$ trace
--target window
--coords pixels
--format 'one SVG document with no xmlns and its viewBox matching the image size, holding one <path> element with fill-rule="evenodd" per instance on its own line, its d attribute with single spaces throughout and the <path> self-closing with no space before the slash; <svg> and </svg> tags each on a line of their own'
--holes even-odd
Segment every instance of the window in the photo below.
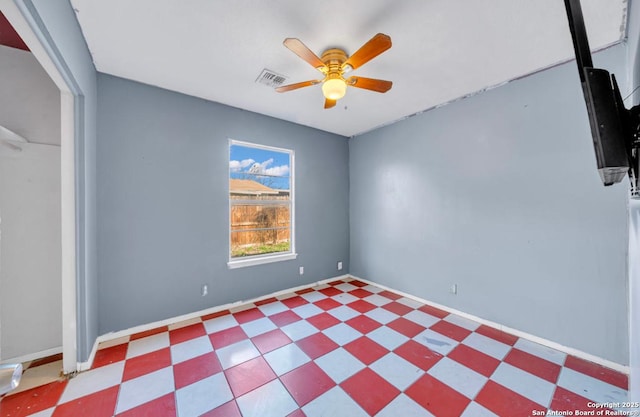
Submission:
<svg viewBox="0 0 640 417">
<path fill-rule="evenodd" d="M 230 238 L 229 267 L 233 268 L 296 258 L 294 246 L 294 210 L 293 151 L 289 150 L 230 140 L 229 177 L 229 196 Z"/>
</svg>

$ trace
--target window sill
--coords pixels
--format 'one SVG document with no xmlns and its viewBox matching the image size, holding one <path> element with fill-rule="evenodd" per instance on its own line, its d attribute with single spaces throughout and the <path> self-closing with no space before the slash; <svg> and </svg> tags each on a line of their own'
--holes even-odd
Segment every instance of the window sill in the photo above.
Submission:
<svg viewBox="0 0 640 417">
<path fill-rule="evenodd" d="M 255 257 L 243 259 L 231 260 L 227 263 L 229 269 L 233 269 L 252 266 L 282 261 L 293 260 L 297 258 L 297 253 L 284 253 L 286 254 L 281 254 L 266 256 Z"/>
</svg>

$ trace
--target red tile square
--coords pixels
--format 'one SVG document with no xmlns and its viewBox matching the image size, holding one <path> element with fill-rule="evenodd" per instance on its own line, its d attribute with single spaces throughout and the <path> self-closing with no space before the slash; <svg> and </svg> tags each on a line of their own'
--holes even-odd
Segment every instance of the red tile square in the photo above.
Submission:
<svg viewBox="0 0 640 417">
<path fill-rule="evenodd" d="M 288 324 L 301 320 L 301 317 L 292 311 L 287 310 L 270 316 L 269 317 L 270 320 L 279 327 L 282 327 Z"/>
<path fill-rule="evenodd" d="M 326 311 L 330 310 L 337 307 L 341 306 L 342 304 L 336 301 L 331 298 L 324 298 L 326 299 L 319 300 L 313 303 L 313 304 L 322 309 Z"/>
<path fill-rule="evenodd" d="M 556 383 L 561 370 L 561 366 L 543 359 L 539 357 L 520 350 L 513 347 L 503 361 L 548 381 L 554 384 Z"/>
<path fill-rule="evenodd" d="M 190 340 L 202 336 L 206 335 L 206 331 L 202 323 L 198 323 L 191 325 L 172 330 L 169 333 L 170 340 L 170 344 L 173 345 Z"/>
<path fill-rule="evenodd" d="M 492 357 L 474 349 L 463 344 L 460 344 L 450 352 L 449 351 L 448 357 L 469 368 L 487 377 L 491 376 L 500 363 L 500 361 Z"/>
<path fill-rule="evenodd" d="M 278 298 L 272 297 L 261 300 L 253 302 L 257 306 L 261 306 L 275 302 L 279 301 L 276 299 Z"/>
<path fill-rule="evenodd" d="M 242 417 L 238 407 L 235 400 L 232 400 L 218 407 L 203 414 L 199 417 Z"/>
<path fill-rule="evenodd" d="M 388 323 L 387 322 L 387 327 L 391 328 L 404 335 L 410 338 L 414 337 L 425 330 L 426 328 L 414 322 L 401 317 Z"/>
<path fill-rule="evenodd" d="M 346 321 L 345 323 L 349 325 L 360 332 L 364 334 L 368 333 L 383 325 L 378 322 L 364 315 L 360 315 Z"/>
<path fill-rule="evenodd" d="M 449 313 L 443 310 L 428 305 L 424 305 L 420 307 L 419 306 L 418 310 L 431 315 L 442 319 L 449 315 Z"/>
<path fill-rule="evenodd" d="M 409 312 L 414 310 L 412 308 L 400 303 L 394 301 L 389 303 L 382 306 L 382 308 L 401 316 L 408 313 Z"/>
<path fill-rule="evenodd" d="M 168 326 L 164 326 L 133 334 L 130 337 L 130 341 L 141 339 L 145 337 L 146 337 L 158 334 L 168 331 Z"/>
<path fill-rule="evenodd" d="M 233 315 L 238 323 L 242 324 L 259 319 L 265 317 L 261 310 L 256 308 L 249 309 L 234 313 Z"/>
<path fill-rule="evenodd" d="M 307 293 L 313 292 L 315 290 L 312 288 L 305 288 L 294 292 L 297 294 L 301 295 Z"/>
<path fill-rule="evenodd" d="M 436 363 L 444 357 L 437 352 L 431 350 L 425 346 L 413 340 L 410 340 L 405 343 L 394 350 L 394 353 L 403 358 L 424 371 L 426 371 L 436 364 Z"/>
<path fill-rule="evenodd" d="M 128 343 L 124 343 L 118 345 L 98 350 L 95 355 L 94 360 L 92 364 L 92 369 L 96 368 L 121 361 L 125 359 L 128 348 Z"/>
<path fill-rule="evenodd" d="M 236 398 L 256 388 L 261 386 L 277 377 L 271 368 L 262 356 L 249 360 L 241 364 L 228 369 L 224 371 L 225 375 L 233 393 Z"/>
<path fill-rule="evenodd" d="M 117 398 L 119 390 L 119 386 L 114 386 L 109 388 L 56 406 L 55 411 L 51 417 L 86 416 L 89 412 L 92 417 L 110 417 L 114 415 Z"/>
<path fill-rule="evenodd" d="M 340 323 L 340 320 L 329 314 L 325 313 L 321 313 L 311 317 L 306 320 L 320 330 L 323 330 L 334 326 L 335 325 Z"/>
<path fill-rule="evenodd" d="M 67 384 L 67 380 L 63 380 L 54 382 L 38 387 L 0 398 L 0 416 L 22 417 L 42 411 L 55 406 L 59 400 Z"/>
<path fill-rule="evenodd" d="M 328 284 L 328 285 L 335 286 L 345 283 L 345 281 L 343 280 L 336 280 L 334 281 L 333 281 L 329 283 Z"/>
<path fill-rule="evenodd" d="M 281 302 L 290 308 L 294 308 L 305 304 L 308 304 L 308 301 L 303 298 L 299 296 L 295 296 L 293 297 L 281 300 Z"/>
<path fill-rule="evenodd" d="M 518 337 L 510 334 L 491 327 L 485 325 L 481 325 L 476 331 L 478 333 L 483 335 L 494 339 L 505 344 L 513 346 L 517 341 Z"/>
<path fill-rule="evenodd" d="M 430 329 L 450 338 L 460 342 L 466 338 L 471 332 L 470 330 L 461 327 L 443 320 L 440 321 L 431 326 Z"/>
<path fill-rule="evenodd" d="M 334 295 L 342 294 L 343 292 L 332 286 L 333 287 L 328 287 L 320 290 L 318 291 L 329 297 L 336 296 Z"/>
<path fill-rule="evenodd" d="M 223 310 L 221 311 L 220 311 L 208 314 L 201 317 L 201 319 L 203 322 L 209 320 L 227 315 L 231 314 L 229 310 Z"/>
<path fill-rule="evenodd" d="M 181 362 L 173 366 L 174 381 L 176 389 L 179 389 L 198 381 L 221 372 L 222 372 L 222 367 L 215 352 L 211 352 L 206 354 Z"/>
<path fill-rule="evenodd" d="M 392 300 L 396 300 L 402 298 L 402 296 L 392 292 L 385 290 L 378 293 L 379 295 L 383 296 Z"/>
<path fill-rule="evenodd" d="M 308 355 L 311 359 L 315 359 L 328 353 L 339 347 L 334 341 L 322 333 L 317 333 L 297 341 L 296 345 Z"/>
<path fill-rule="evenodd" d="M 364 336 L 363 336 L 343 346 L 346 350 L 363 363 L 369 365 L 389 353 L 388 349 L 380 345 L 374 341 Z"/>
<path fill-rule="evenodd" d="M 369 415 L 373 416 L 381 410 L 395 398 L 401 392 L 396 388 L 368 367 L 364 369 L 342 382 L 340 385 L 346 393 L 364 409 Z"/>
<path fill-rule="evenodd" d="M 259 351 L 263 354 L 267 353 L 278 348 L 286 345 L 292 342 L 290 338 L 283 332 L 279 329 L 275 329 L 268 332 L 256 336 L 251 339 L 254 344 Z"/>
<path fill-rule="evenodd" d="M 357 288 L 357 289 L 350 291 L 348 293 L 359 298 L 364 298 L 369 296 L 373 294 L 373 293 L 370 292 L 361 288 Z"/>
<path fill-rule="evenodd" d="M 628 391 L 628 376 L 600 365 L 572 356 L 567 356 L 564 366 L 571 369 L 608 383 Z"/>
<path fill-rule="evenodd" d="M 500 416 L 525 417 L 530 417 L 533 410 L 544 410 L 546 408 L 526 398 L 491 380 L 489 380 L 477 395 L 475 401 L 496 414 Z"/>
<path fill-rule="evenodd" d="M 358 300 L 350 303 L 347 306 L 361 313 L 365 313 L 376 308 L 376 306 L 361 299 Z"/>
<path fill-rule="evenodd" d="M 364 287 L 368 285 L 368 284 L 358 280 L 351 280 L 353 281 L 349 281 L 349 284 L 359 287 Z"/>
<path fill-rule="evenodd" d="M 166 395 L 133 408 L 122 413 L 117 414 L 116 417 L 176 417 L 176 411 L 174 393 L 170 393 Z"/>
<path fill-rule="evenodd" d="M 411 398 L 434 415 L 440 417 L 456 417 L 460 416 L 471 400 L 428 374 L 425 374 L 406 390 L 405 394 Z M 509 414 L 504 414 L 504 416 L 512 416 Z"/>
<path fill-rule="evenodd" d="M 286 416 L 289 417 L 306 417 L 306 415 L 301 409 L 297 409 L 292 413 Z"/>
<path fill-rule="evenodd" d="M 335 382 L 314 362 L 309 362 L 281 376 L 280 379 L 299 406 L 303 406 L 316 398 L 335 386 Z"/>
<path fill-rule="evenodd" d="M 124 382 L 158 370 L 166 367 L 171 366 L 171 355 L 170 348 L 166 348 L 160 349 L 149 353 L 128 359 L 125 364 L 122 380 Z"/>
<path fill-rule="evenodd" d="M 246 334 L 240 326 L 237 326 L 210 334 L 209 336 L 213 346 L 216 350 L 232 344 L 248 338 Z"/>
</svg>

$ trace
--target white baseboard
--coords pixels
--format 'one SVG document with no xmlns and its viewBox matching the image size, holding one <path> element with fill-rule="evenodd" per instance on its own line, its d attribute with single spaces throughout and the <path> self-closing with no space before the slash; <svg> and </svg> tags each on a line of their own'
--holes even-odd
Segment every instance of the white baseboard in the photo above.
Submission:
<svg viewBox="0 0 640 417">
<path fill-rule="evenodd" d="M 629 375 L 630 371 L 629 367 L 588 353 L 574 348 L 568 347 L 541 337 L 522 331 L 470 314 L 427 300 L 415 296 L 381 284 L 351 275 L 350 276 L 354 279 L 391 291 L 413 300 L 471 320 L 510 334 L 568 354 L 603 366 L 617 371 Z"/>
<path fill-rule="evenodd" d="M 108 341 L 128 336 L 134 334 L 188 320 L 225 310 L 228 310 L 270 298 L 276 297 L 298 291 L 304 289 L 321 285 L 337 280 L 348 278 L 351 275 L 342 275 L 290 288 L 247 300 L 242 300 L 178 316 L 159 321 L 137 326 L 116 332 L 112 332 L 99 336 L 94 343 L 91 353 L 87 361 L 78 363 L 78 371 L 85 371 L 91 368 L 99 344 Z"/>
<path fill-rule="evenodd" d="M 11 363 L 22 363 L 44 358 L 50 356 L 63 353 L 62 346 L 60 346 L 29 354 L 11 358 L 3 359 L 0 364 Z"/>
</svg>

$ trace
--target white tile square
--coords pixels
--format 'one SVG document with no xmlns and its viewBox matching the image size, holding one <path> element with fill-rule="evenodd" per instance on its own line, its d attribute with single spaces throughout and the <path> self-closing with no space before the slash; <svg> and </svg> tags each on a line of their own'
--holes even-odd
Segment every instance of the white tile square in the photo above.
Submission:
<svg viewBox="0 0 640 417">
<path fill-rule="evenodd" d="M 382 288 L 373 285 L 367 284 L 366 286 L 362 287 L 363 289 L 372 293 L 378 293 L 384 291 Z"/>
<path fill-rule="evenodd" d="M 223 373 L 219 373 L 175 391 L 177 414 L 181 417 L 197 417 L 231 400 L 233 396 Z"/>
<path fill-rule="evenodd" d="M 541 358 L 558 365 L 563 366 L 567 355 L 565 353 L 537 343 L 521 338 L 519 338 L 515 344 L 514 347 L 520 350 Z"/>
<path fill-rule="evenodd" d="M 280 376 L 310 361 L 310 359 L 294 342 L 265 354 L 264 358 L 269 364 L 275 373 Z"/>
<path fill-rule="evenodd" d="M 182 362 L 213 351 L 213 348 L 210 340 L 208 336 L 203 336 L 170 346 L 172 362 L 174 364 Z"/>
<path fill-rule="evenodd" d="M 405 343 L 409 338 L 404 335 L 384 326 L 378 328 L 367 334 L 367 337 L 373 340 L 390 351 Z"/>
<path fill-rule="evenodd" d="M 350 294 L 346 293 L 342 293 L 332 297 L 334 300 L 340 303 L 344 304 L 348 304 L 353 302 L 359 300 L 359 298 Z"/>
<path fill-rule="evenodd" d="M 376 306 L 380 307 L 391 302 L 391 300 L 376 293 L 375 293 L 371 295 L 363 298 L 363 300 L 368 302 Z"/>
<path fill-rule="evenodd" d="M 479 351 L 500 360 L 503 360 L 512 347 L 496 340 L 474 332 L 465 338 L 462 343 Z"/>
<path fill-rule="evenodd" d="M 302 339 L 318 332 L 318 329 L 305 320 L 300 320 L 282 327 L 281 329 L 292 341 L 296 341 Z"/>
<path fill-rule="evenodd" d="M 358 288 L 360 288 L 356 286 L 347 282 L 341 284 L 339 284 L 334 287 L 346 293 L 350 291 L 352 291 Z"/>
<path fill-rule="evenodd" d="M 163 396 L 174 391 L 174 387 L 173 368 L 170 366 L 159 370 L 125 382 L 121 384 L 116 407 L 116 414 L 121 413 L 142 404 Z"/>
<path fill-rule="evenodd" d="M 205 321 L 204 320 L 204 325 L 207 333 L 209 334 L 224 330 L 233 327 L 240 325 L 232 314 L 228 314 Z"/>
<path fill-rule="evenodd" d="M 424 304 L 413 299 L 405 297 L 403 297 L 399 299 L 398 298 L 397 302 L 405 305 L 412 308 L 416 309 L 424 305 Z"/>
<path fill-rule="evenodd" d="M 413 339 L 417 342 L 422 344 L 432 350 L 446 356 L 446 355 L 458 345 L 458 342 L 441 334 L 431 330 L 427 329 L 414 337 Z"/>
<path fill-rule="evenodd" d="M 362 409 L 355 401 L 338 386 L 336 386 L 315 399 L 301 408 L 307 417 L 369 417 L 369 414 Z"/>
<path fill-rule="evenodd" d="M 498 367 L 491 376 L 492 380 L 529 399 L 545 407 L 550 405 L 555 389 L 555 385 L 543 379 L 536 376 L 511 365 L 503 362 Z"/>
<path fill-rule="evenodd" d="M 378 417 L 436 417 L 414 401 L 403 393 L 401 393 L 375 416 Z"/>
<path fill-rule="evenodd" d="M 558 380 L 557 385 L 591 400 L 596 403 L 617 402 L 622 403 L 628 401 L 627 391 L 605 382 L 573 370 L 568 368 L 562 368 Z"/>
<path fill-rule="evenodd" d="M 495 414 L 479 404 L 472 401 L 467 407 L 464 411 L 461 417 L 500 417 Z"/>
<path fill-rule="evenodd" d="M 289 414 L 299 407 L 278 378 L 268 383 L 247 393 L 236 400 L 243 417 L 282 417 Z"/>
<path fill-rule="evenodd" d="M 306 318 L 314 316 L 323 312 L 325 311 L 313 304 L 309 303 L 298 307 L 293 308 L 292 311 L 302 318 Z"/>
<path fill-rule="evenodd" d="M 262 317 L 262 318 L 245 323 L 240 325 L 241 327 L 250 338 L 267 332 L 273 330 L 277 328 L 273 322 L 267 317 Z"/>
<path fill-rule="evenodd" d="M 120 384 L 122 380 L 125 362 L 121 361 L 116 363 L 101 367 L 78 374 L 76 377 L 69 379 L 68 383 L 58 403 L 64 403 Z"/>
<path fill-rule="evenodd" d="M 430 375 L 454 389 L 468 398 L 473 399 L 487 382 L 488 378 L 446 357 L 444 357 L 426 372 Z"/>
<path fill-rule="evenodd" d="M 289 309 L 286 305 L 279 301 L 275 301 L 270 303 L 258 306 L 257 308 L 266 316 L 270 316 L 284 311 L 289 310 Z"/>
<path fill-rule="evenodd" d="M 475 331 L 479 326 L 480 328 L 480 323 L 474 321 L 454 314 L 450 314 L 443 319 L 443 320 L 456 325 L 471 331 Z"/>
<path fill-rule="evenodd" d="M 343 348 L 339 348 L 330 352 L 315 360 L 315 363 L 338 384 L 342 382 L 363 369 L 365 365 Z"/>
<path fill-rule="evenodd" d="M 223 369 L 227 369 L 247 361 L 261 355 L 250 340 L 244 340 L 215 351 L 219 359 Z"/>
<path fill-rule="evenodd" d="M 313 291 L 311 292 L 305 293 L 301 295 L 300 296 L 306 300 L 310 303 L 311 303 L 324 299 L 328 298 L 326 295 L 318 291 Z"/>
<path fill-rule="evenodd" d="M 369 366 L 373 370 L 382 377 L 401 391 L 403 391 L 407 388 L 421 376 L 423 375 L 423 371 L 409 362 L 394 353 L 389 353 L 378 360 Z"/>
<path fill-rule="evenodd" d="M 382 324 L 386 324 L 398 318 L 398 315 L 387 310 L 383 308 L 376 308 L 363 314 L 372 319 L 373 319 Z"/>
<path fill-rule="evenodd" d="M 328 313 L 332 315 L 336 318 L 341 321 L 346 321 L 354 317 L 360 315 L 360 313 L 353 309 L 347 306 L 343 305 L 336 308 L 329 310 Z"/>
<path fill-rule="evenodd" d="M 169 332 L 161 333 L 134 340 L 129 343 L 126 358 L 128 359 L 155 351 L 170 346 Z"/>
<path fill-rule="evenodd" d="M 174 330 L 189 326 L 195 324 L 201 323 L 202 321 L 200 317 L 196 317 L 189 319 L 185 320 L 175 323 L 169 324 L 168 327 L 169 331 Z"/>
<path fill-rule="evenodd" d="M 344 323 L 340 323 L 336 325 L 324 330 L 323 333 L 328 337 L 334 341 L 339 345 L 342 346 L 362 336 L 363 335 L 352 327 Z"/>
<path fill-rule="evenodd" d="M 54 411 L 55 411 L 55 407 L 51 407 L 51 408 L 44 410 L 34 414 L 30 414 L 29 417 L 50 417 L 52 416 Z"/>
<path fill-rule="evenodd" d="M 440 321 L 440 319 L 427 313 L 418 310 L 414 310 L 404 315 L 403 317 L 416 323 L 422 326 L 427 328 L 431 326 Z"/>
</svg>

